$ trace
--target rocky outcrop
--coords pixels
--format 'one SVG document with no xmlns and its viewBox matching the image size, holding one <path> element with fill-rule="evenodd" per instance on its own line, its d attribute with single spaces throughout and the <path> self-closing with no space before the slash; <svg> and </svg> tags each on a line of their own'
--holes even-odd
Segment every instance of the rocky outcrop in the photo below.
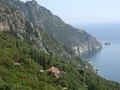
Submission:
<svg viewBox="0 0 120 90">
<path fill-rule="evenodd" d="M 90 35 L 86 32 L 82 30 L 77 29 L 69 25 L 64 23 L 58 16 L 54 15 L 47 9 L 39 5 L 35 0 L 29 1 L 28 1 L 25 3 L 22 2 L 18 0 L 6 0 L 9 2 L 4 2 L 10 5 L 11 4 L 23 17 L 29 21 L 30 22 L 25 24 L 29 27 L 29 24 L 32 28 L 34 25 L 47 31 L 49 35 L 50 35 L 56 40 L 63 44 L 64 46 L 74 50 L 76 55 L 80 55 L 86 52 L 92 51 L 93 50 L 97 50 L 101 48 L 101 44 L 92 36 Z M 34 39 L 34 41 L 38 41 L 35 43 L 39 44 L 37 46 L 38 48 L 42 46 L 42 44 L 39 45 L 40 42 L 39 42 L 38 38 Z M 7 30 L 9 27 L 5 24 L 3 25 L 2 23 L 2 31 L 6 26 Z M 33 32 L 30 28 L 29 28 L 28 32 L 30 33 Z M 38 30 L 34 30 L 39 36 Z M 37 36 L 40 38 L 42 37 Z M 19 24 L 18 28 L 20 26 Z M 21 37 L 20 34 L 19 36 Z M 1 0 L 3 1 L 5 0 Z M 20 31 L 22 31 L 21 29 Z"/>
<path fill-rule="evenodd" d="M 52 36 L 47 33 L 47 31 L 42 29 L 33 23 L 25 17 L 24 16 L 24 15 L 20 13 L 18 9 L 15 7 L 11 7 L 10 2 L 6 2 L 2 1 L 4 2 L 0 2 L 0 31 L 6 31 L 12 34 L 19 39 L 23 39 L 36 48 L 47 53 L 48 54 L 52 56 L 61 57 L 67 57 L 71 58 L 73 54 L 72 53 L 73 51 L 69 49 L 61 43 L 56 41 Z M 12 0 L 11 1 L 13 5 L 14 1 L 16 4 L 16 1 Z M 17 2 L 18 4 L 18 1 Z"/>
<path fill-rule="evenodd" d="M 86 40 L 87 41 L 80 42 L 72 47 L 72 48 L 75 52 L 77 56 L 80 55 L 87 54 L 98 51 L 102 48 L 101 45 L 102 44 L 93 37 L 88 34 L 89 35 L 85 37 L 87 37 Z M 83 32 L 84 32 L 84 31 L 83 30 Z"/>
<path fill-rule="evenodd" d="M 76 55 L 80 55 L 80 54 L 94 50 L 97 50 L 101 48 L 101 44 L 92 36 L 86 32 L 82 30 L 77 29 L 69 25 L 64 23 L 58 16 L 54 15 L 48 10 L 45 8 L 41 6 L 34 0 L 32 1 L 27 1 L 25 4 L 26 7 L 22 8 L 24 9 L 21 9 L 22 14 L 23 12 L 25 16 L 32 22 L 38 26 L 48 31 L 49 35 L 50 34 L 56 39 L 61 42 L 68 47 L 75 50 Z"/>
</svg>

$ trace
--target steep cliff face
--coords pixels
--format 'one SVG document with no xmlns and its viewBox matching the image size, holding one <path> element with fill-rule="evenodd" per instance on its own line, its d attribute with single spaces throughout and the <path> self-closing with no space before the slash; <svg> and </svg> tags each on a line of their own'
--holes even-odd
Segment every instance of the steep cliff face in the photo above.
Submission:
<svg viewBox="0 0 120 90">
<path fill-rule="evenodd" d="M 41 28 L 45 30 L 47 30 L 48 34 L 52 36 L 57 39 L 57 41 L 61 42 L 62 43 L 66 46 L 70 48 L 71 49 L 73 49 L 76 55 L 81 55 L 81 54 L 95 50 L 99 50 L 101 48 L 101 44 L 92 36 L 90 35 L 86 32 L 82 30 L 77 29 L 69 25 L 64 23 L 58 16 L 52 14 L 50 11 L 43 7 L 38 4 L 35 0 L 29 1 L 28 1 L 25 3 L 22 2 L 18 0 L 3 0 L 4 2 L 5 3 L 9 5 L 9 6 L 12 5 L 12 8 L 14 10 L 13 8 L 16 8 L 16 11 L 26 19 L 26 20 L 30 22 L 28 24 L 33 28 L 34 25 L 39 28 Z M 5 29 L 6 26 L 6 30 L 9 30 L 9 28 L 6 23 L 2 23 L 1 26 L 1 30 Z M 19 28 L 20 32 L 21 33 L 23 33 L 23 30 L 20 30 L 21 29 L 19 24 L 17 25 Z M 41 47 L 42 44 L 38 44 L 37 47 Z M 36 30 L 37 34 L 39 30 Z M 30 34 L 30 32 L 32 31 L 28 30 Z M 22 38 L 20 34 L 19 37 L 21 37 Z M 23 25 L 27 26 L 24 24 L 23 24 Z M 17 19 L 16 21 L 18 22 Z M 36 39 L 35 41 L 37 41 Z M 13 27 L 14 29 L 14 26 Z"/>
<path fill-rule="evenodd" d="M 37 48 L 49 54 L 50 55 L 58 57 L 69 57 L 69 58 L 73 55 L 73 51 L 69 49 L 61 43 L 56 41 L 52 36 L 47 33 L 48 32 L 44 30 L 39 27 L 38 27 L 21 14 L 19 12 L 17 8 L 11 6 L 9 3 L 14 3 L 12 2 L 7 2 L 3 1 L 5 2 L 0 3 L 0 31 L 6 31 L 11 33 L 17 37 L 17 38 L 26 40 L 28 43 Z"/>
<path fill-rule="evenodd" d="M 102 47 L 101 48 L 101 43 L 99 42 L 92 36 L 87 33 L 87 37 L 86 35 L 85 38 L 86 41 L 85 42 L 83 38 L 83 41 L 81 41 L 77 44 L 72 47 L 73 49 L 74 50 L 75 50 L 76 55 L 81 55 L 79 54 L 85 55 L 89 54 L 93 52 L 95 52 L 101 49 Z M 83 31 L 82 33 L 85 34 L 86 32 Z M 83 37 L 84 37 L 84 36 L 83 35 Z"/>
<path fill-rule="evenodd" d="M 92 36 L 85 32 L 86 31 L 76 29 L 69 25 L 64 23 L 59 17 L 54 15 L 48 10 L 44 8 L 39 5 L 38 5 L 36 1 L 28 1 L 30 2 L 26 2 L 28 10 L 27 9 L 28 13 L 28 18 L 31 19 L 32 22 L 45 29 L 52 35 L 53 35 L 55 39 L 56 38 L 62 42 L 67 46 L 68 46 L 73 49 L 75 50 L 76 54 L 77 55 L 87 52 L 94 50 L 97 50 L 101 48 L 101 44 Z M 78 49 L 74 49 L 77 45 Z"/>
<path fill-rule="evenodd" d="M 17 8 L 21 14 L 25 17 L 30 21 L 39 27 L 41 27 L 43 29 L 47 30 L 50 35 L 51 35 L 56 39 L 61 42 L 66 46 L 72 49 L 74 49 L 74 50 L 77 56 L 78 55 L 79 55 L 89 51 L 96 50 L 100 49 L 101 48 L 101 44 L 92 36 L 90 35 L 86 32 L 82 30 L 77 29 L 69 25 L 64 23 L 58 16 L 52 14 L 50 11 L 43 7 L 38 4 L 35 0 L 29 1 L 28 1 L 25 3 L 18 1 L 20 2 L 16 1 L 16 3 L 14 0 L 10 0 L 8 1 L 12 2 L 15 7 L 17 7 Z"/>
</svg>

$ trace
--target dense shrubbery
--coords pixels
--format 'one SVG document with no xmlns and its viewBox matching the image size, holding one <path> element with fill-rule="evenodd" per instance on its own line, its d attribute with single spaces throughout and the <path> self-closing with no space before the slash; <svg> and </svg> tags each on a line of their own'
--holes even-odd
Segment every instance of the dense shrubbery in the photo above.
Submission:
<svg viewBox="0 0 120 90">
<path fill-rule="evenodd" d="M 70 60 L 58 60 L 57 58 L 53 57 L 50 56 L 41 51 L 37 50 L 31 46 L 26 43 L 25 41 L 16 39 L 16 38 L 7 32 L 0 32 L 0 90 L 16 90 L 20 89 L 25 90 L 61 90 L 63 86 L 64 87 L 69 89 L 67 90 L 120 90 L 120 84 L 112 82 L 113 81 L 107 81 L 98 76 L 93 72 L 90 70 L 83 67 L 81 67 L 74 63 L 70 62 Z M 54 75 L 47 71 L 48 68 L 53 65 L 58 68 L 61 72 L 61 73 L 58 79 Z M 16 63 L 20 63 L 20 65 L 13 65 Z M 45 70 L 45 72 L 40 72 L 40 70 Z"/>
</svg>

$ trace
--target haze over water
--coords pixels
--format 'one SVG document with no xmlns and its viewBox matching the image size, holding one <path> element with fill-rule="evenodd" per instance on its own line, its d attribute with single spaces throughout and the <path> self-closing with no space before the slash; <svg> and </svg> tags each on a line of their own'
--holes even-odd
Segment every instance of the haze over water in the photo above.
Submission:
<svg viewBox="0 0 120 90">
<path fill-rule="evenodd" d="M 92 61 L 93 66 L 97 68 L 99 70 L 98 73 L 101 76 L 109 80 L 111 80 L 115 81 L 120 82 L 120 69 L 119 71 L 120 67 L 120 26 L 117 22 L 117 24 L 96 24 L 86 25 L 88 24 L 84 25 L 76 25 L 76 27 L 77 27 L 81 29 L 81 28 L 85 30 L 91 34 L 103 43 L 103 49 L 97 53 L 95 54 L 94 54 L 88 58 L 91 63 Z M 105 42 L 107 41 L 111 42 L 111 45 L 104 45 L 104 41 Z"/>
</svg>

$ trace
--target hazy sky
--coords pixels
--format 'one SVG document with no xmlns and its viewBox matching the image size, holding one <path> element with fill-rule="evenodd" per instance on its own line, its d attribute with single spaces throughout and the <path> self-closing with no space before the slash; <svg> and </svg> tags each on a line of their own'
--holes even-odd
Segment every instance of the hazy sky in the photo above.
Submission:
<svg viewBox="0 0 120 90">
<path fill-rule="evenodd" d="M 65 22 L 72 24 L 93 23 L 109 23 L 120 22 L 120 0 L 36 0 L 39 4 L 43 6 L 52 11 L 53 14 L 57 15 L 62 18 Z M 27 1 L 25 0 L 20 0 L 23 1 Z"/>
</svg>

